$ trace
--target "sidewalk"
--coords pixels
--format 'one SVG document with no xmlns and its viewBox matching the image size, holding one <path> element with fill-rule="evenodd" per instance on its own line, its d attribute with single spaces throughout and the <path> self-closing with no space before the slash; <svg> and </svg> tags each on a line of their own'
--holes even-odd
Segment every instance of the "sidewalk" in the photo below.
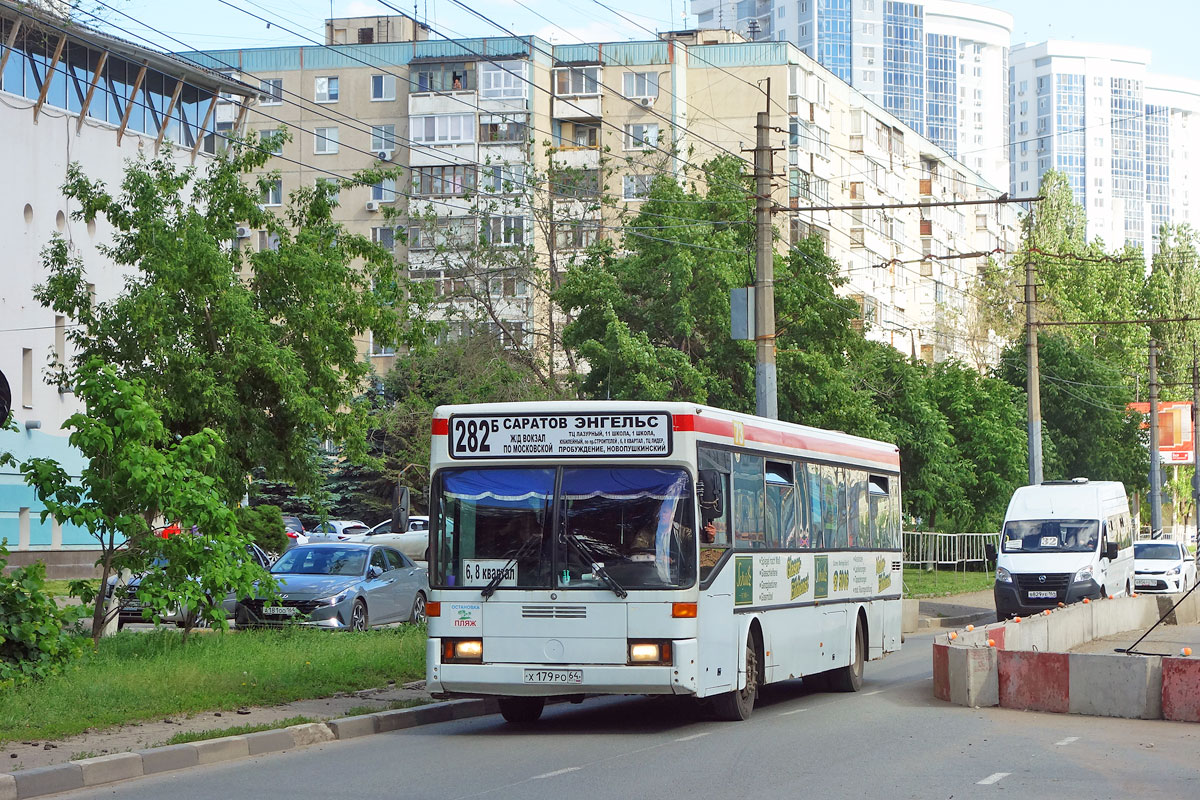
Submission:
<svg viewBox="0 0 1200 800">
<path fill-rule="evenodd" d="M 919 629 L 950 627 L 960 627 L 970 624 L 977 624 L 996 621 L 996 616 L 993 592 L 989 590 L 939 597 L 919 599 Z"/>
</svg>

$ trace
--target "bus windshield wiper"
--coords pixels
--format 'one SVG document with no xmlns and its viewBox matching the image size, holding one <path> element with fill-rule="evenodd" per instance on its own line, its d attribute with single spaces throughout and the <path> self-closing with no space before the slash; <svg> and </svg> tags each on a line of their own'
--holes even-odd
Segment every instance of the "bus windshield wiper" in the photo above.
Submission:
<svg viewBox="0 0 1200 800">
<path fill-rule="evenodd" d="M 562 533 L 563 538 L 574 546 L 580 555 L 589 563 L 592 570 L 618 597 L 623 598 L 627 597 L 627 592 L 615 579 L 611 577 L 578 535 L 565 529 Z"/>
<path fill-rule="evenodd" d="M 481 596 L 486 599 L 493 595 L 499 585 L 503 580 L 508 571 L 519 559 L 530 551 L 532 547 L 540 542 L 540 537 L 534 537 L 525 541 L 511 557 L 504 567 L 496 573 L 485 587 L 481 591 Z"/>
</svg>

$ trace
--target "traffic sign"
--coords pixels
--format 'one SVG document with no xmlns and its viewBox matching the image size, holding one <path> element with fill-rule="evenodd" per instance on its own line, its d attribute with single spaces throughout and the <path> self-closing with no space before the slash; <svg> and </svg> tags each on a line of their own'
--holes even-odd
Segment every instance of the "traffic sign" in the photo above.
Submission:
<svg viewBox="0 0 1200 800">
<path fill-rule="evenodd" d="M 0 423 L 6 421 L 10 412 L 11 406 L 11 395 L 10 388 L 4 373 L 0 370 Z"/>
</svg>

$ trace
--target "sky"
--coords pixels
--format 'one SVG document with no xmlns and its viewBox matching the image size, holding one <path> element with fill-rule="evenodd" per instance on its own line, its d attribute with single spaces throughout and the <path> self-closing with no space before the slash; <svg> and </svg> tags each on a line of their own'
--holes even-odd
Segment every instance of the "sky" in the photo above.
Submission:
<svg viewBox="0 0 1200 800">
<path fill-rule="evenodd" d="M 90 6 L 104 13 L 115 34 L 138 41 L 142 35 L 168 50 L 197 49 L 244 48 L 305 43 L 305 38 L 323 40 L 323 20 L 330 15 L 347 16 L 395 13 L 384 1 L 409 14 L 427 20 L 438 37 L 503 36 L 500 25 L 518 34 L 534 34 L 554 43 L 653 38 L 653 31 L 694 26 L 695 16 L 685 16 L 687 0 L 462 0 L 464 5 L 491 19 L 492 23 L 472 14 L 452 0 L 91 0 Z M 1013 14 L 1013 43 L 1038 42 L 1049 38 L 1137 46 L 1151 51 L 1151 70 L 1157 73 L 1200 79 L 1200 60 L 1195 55 L 1195 32 L 1200 29 L 1200 3 L 1193 0 L 1142 0 L 1137 4 L 1112 0 L 975 0 L 978 4 Z M 103 8 L 102 2 L 140 21 L 135 23 L 115 11 Z M 245 13 L 250 12 L 271 21 L 270 25 Z M 163 32 L 151 32 L 139 22 Z"/>
</svg>

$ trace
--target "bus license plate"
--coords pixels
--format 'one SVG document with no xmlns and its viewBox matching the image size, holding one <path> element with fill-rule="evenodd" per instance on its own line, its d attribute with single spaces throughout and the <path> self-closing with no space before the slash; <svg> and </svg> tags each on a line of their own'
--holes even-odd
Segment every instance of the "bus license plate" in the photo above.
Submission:
<svg viewBox="0 0 1200 800">
<path fill-rule="evenodd" d="M 1056 591 L 1052 590 L 1030 590 L 1028 593 L 1028 597 L 1032 599 L 1054 599 L 1057 595 Z"/>
<path fill-rule="evenodd" d="M 526 684 L 553 684 L 580 685 L 584 682 L 582 670 L 559 670 L 525 669 L 523 681 Z"/>
</svg>

